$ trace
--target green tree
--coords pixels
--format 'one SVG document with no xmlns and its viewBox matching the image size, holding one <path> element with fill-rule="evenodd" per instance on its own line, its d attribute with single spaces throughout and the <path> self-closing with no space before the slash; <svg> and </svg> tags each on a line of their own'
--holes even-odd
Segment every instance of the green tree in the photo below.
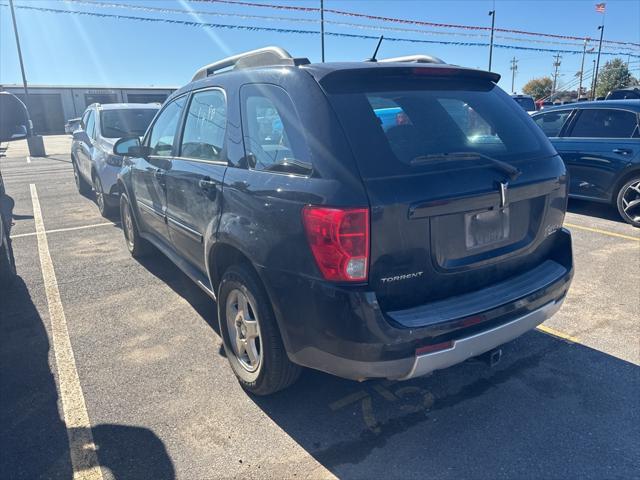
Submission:
<svg viewBox="0 0 640 480">
<path fill-rule="evenodd" d="M 523 93 L 532 96 L 536 100 L 546 97 L 550 95 L 553 87 L 553 82 L 551 78 L 547 76 L 539 78 L 533 79 L 527 82 L 523 87 Z"/>
<path fill-rule="evenodd" d="M 619 58 L 614 58 L 614 59 L 606 63 L 599 73 L 597 81 L 596 96 L 606 96 L 611 90 L 636 85 L 638 84 L 638 80 L 633 77 L 628 69 L 628 65 Z"/>
</svg>

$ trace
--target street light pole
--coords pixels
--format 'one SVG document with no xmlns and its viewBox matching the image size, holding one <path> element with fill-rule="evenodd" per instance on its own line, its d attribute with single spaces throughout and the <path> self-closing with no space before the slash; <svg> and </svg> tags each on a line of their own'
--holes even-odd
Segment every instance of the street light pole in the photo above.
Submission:
<svg viewBox="0 0 640 480">
<path fill-rule="evenodd" d="M 604 18 L 603 20 L 603 24 L 597 28 L 600 30 L 600 36 L 598 52 L 595 71 L 594 76 L 594 84 L 593 99 L 595 100 L 596 95 L 597 81 L 599 66 L 601 51 L 603 38 L 604 26 Z"/>
<path fill-rule="evenodd" d="M 591 99 L 595 99 L 595 76 L 596 64 L 596 60 L 594 59 L 591 61 L 593 62 L 592 71 L 592 81 L 591 85 L 590 94 Z"/>
<path fill-rule="evenodd" d="M 490 42 L 489 59 L 489 63 L 488 70 L 491 71 L 492 64 L 492 60 L 493 44 L 494 40 L 495 18 L 495 5 L 493 10 L 489 11 L 489 15 L 492 17 L 491 29 Z"/>
<path fill-rule="evenodd" d="M 28 111 L 30 105 L 29 98 L 28 89 L 21 49 L 14 8 L 13 0 L 9 0 L 9 4 L 11 12 L 13 25 L 17 48 L 17 51 L 20 65 L 22 78 L 23 82 L 23 86 L 25 98 L 25 104 Z M 27 124 L 28 135 L 31 136 L 32 132 L 32 126 Z"/>
<path fill-rule="evenodd" d="M 324 0 L 320 0 L 321 25 L 321 60 L 324 64 L 325 60 L 325 53 L 324 32 Z"/>
</svg>

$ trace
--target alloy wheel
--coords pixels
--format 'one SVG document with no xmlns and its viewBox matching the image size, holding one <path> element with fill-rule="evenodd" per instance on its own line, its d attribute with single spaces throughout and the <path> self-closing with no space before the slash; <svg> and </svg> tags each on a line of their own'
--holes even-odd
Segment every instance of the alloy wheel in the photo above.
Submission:
<svg viewBox="0 0 640 480">
<path fill-rule="evenodd" d="M 124 229 L 125 238 L 128 245 L 131 250 L 133 247 L 134 230 L 133 221 L 129 205 L 125 203 L 122 213 Z"/>
<path fill-rule="evenodd" d="M 104 212 L 105 208 L 105 202 L 104 195 L 102 187 L 101 182 L 97 174 L 94 178 L 94 186 L 96 201 L 101 212 Z"/>
<path fill-rule="evenodd" d="M 263 348 L 260 333 L 259 321 L 256 308 L 253 302 L 245 292 L 239 289 L 234 289 L 229 293 L 226 303 L 226 319 L 230 342 L 235 356 L 242 367 L 249 372 L 256 372 L 262 364 Z"/>
<path fill-rule="evenodd" d="M 622 204 L 621 206 L 624 213 L 632 222 L 640 222 L 640 180 L 638 180 L 627 185 L 627 186 L 621 197 Z"/>
</svg>

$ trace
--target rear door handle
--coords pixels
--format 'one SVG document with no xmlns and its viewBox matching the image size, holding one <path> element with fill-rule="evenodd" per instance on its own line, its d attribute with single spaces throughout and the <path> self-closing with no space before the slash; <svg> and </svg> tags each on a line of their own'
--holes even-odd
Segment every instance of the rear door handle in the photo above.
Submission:
<svg viewBox="0 0 640 480">
<path fill-rule="evenodd" d="M 620 148 L 616 148 L 612 150 L 613 152 L 614 153 L 624 155 L 628 155 L 632 153 L 632 150 L 630 149 Z"/>
<path fill-rule="evenodd" d="M 199 180 L 198 184 L 201 189 L 206 190 L 212 189 L 217 184 L 209 177 L 204 177 Z"/>
</svg>

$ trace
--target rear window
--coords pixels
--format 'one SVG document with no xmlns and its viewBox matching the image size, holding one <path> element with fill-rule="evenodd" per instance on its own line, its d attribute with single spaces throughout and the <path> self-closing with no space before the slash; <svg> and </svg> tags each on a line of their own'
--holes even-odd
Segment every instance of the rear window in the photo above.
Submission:
<svg viewBox="0 0 640 480">
<path fill-rule="evenodd" d="M 532 98 L 530 97 L 513 97 L 513 98 L 517 104 L 518 103 L 525 111 L 535 111 L 536 109 L 535 104 Z"/>
<path fill-rule="evenodd" d="M 354 148 L 362 172 L 365 177 L 404 174 L 423 171 L 442 161 L 441 154 L 474 153 L 491 156 L 506 162 L 516 162 L 554 154 L 553 148 L 525 112 L 505 93 L 491 82 L 484 80 L 407 79 L 399 82 L 372 80 L 370 87 L 361 84 L 359 93 L 351 86 L 341 91 L 330 93 L 331 100 L 340 117 Z M 434 162 L 425 161 L 425 157 L 434 157 Z"/>
<path fill-rule="evenodd" d="M 111 109 L 101 111 L 100 119 L 101 131 L 102 136 L 106 138 L 118 138 L 131 135 L 143 136 L 158 110 L 156 109 Z"/>
</svg>

